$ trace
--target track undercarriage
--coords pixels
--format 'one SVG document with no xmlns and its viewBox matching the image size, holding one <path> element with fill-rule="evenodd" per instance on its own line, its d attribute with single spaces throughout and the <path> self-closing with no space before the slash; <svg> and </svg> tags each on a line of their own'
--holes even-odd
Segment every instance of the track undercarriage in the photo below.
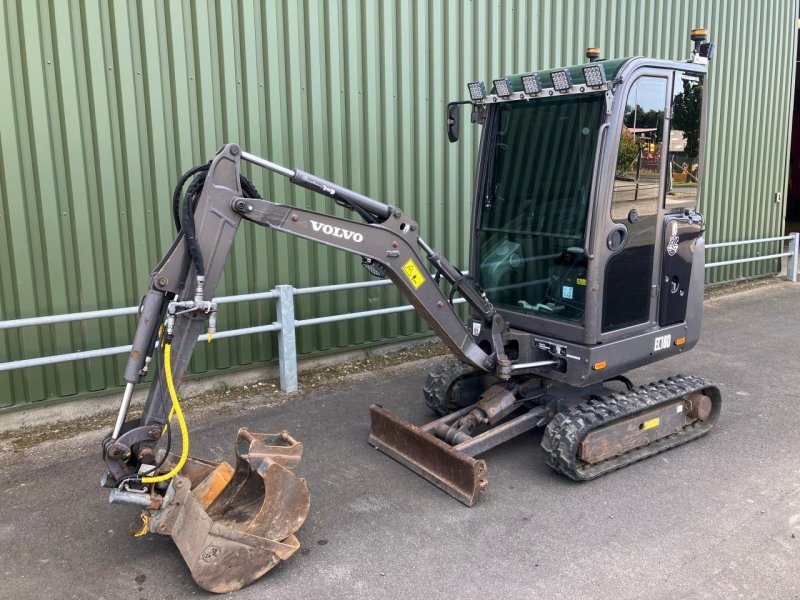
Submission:
<svg viewBox="0 0 800 600">
<path fill-rule="evenodd" d="M 426 404 L 442 417 L 418 427 L 373 404 L 371 408 L 372 425 L 369 442 L 468 506 L 472 506 L 488 488 L 487 465 L 478 455 L 526 431 L 546 425 L 541 444 L 550 467 L 573 480 L 586 481 L 692 440 L 708 432 L 718 418 L 721 406 L 721 394 L 714 384 L 698 377 L 678 375 L 635 388 L 625 377 L 615 378 L 626 385 L 627 391 L 615 391 L 605 384 L 579 389 L 532 377 L 519 377 L 506 382 L 498 381 L 464 365 L 457 363 L 445 365 L 429 374 L 425 387 Z"/>
</svg>

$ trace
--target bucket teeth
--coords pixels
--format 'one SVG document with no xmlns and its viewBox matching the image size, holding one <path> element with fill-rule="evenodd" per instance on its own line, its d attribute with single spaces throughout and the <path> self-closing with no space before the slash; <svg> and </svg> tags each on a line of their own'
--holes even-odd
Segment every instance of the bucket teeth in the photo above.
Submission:
<svg viewBox="0 0 800 600">
<path fill-rule="evenodd" d="M 226 593 L 245 587 L 294 554 L 301 547 L 294 534 L 306 519 L 311 504 L 306 481 L 293 473 L 302 456 L 303 446 L 285 431 L 277 434 L 252 433 L 242 427 L 238 433 L 236 443 L 237 463 L 235 469 L 225 462 L 216 463 L 190 458 L 167 492 L 164 507 L 152 516 L 151 531 L 171 535 L 198 585 L 211 592 Z"/>
</svg>

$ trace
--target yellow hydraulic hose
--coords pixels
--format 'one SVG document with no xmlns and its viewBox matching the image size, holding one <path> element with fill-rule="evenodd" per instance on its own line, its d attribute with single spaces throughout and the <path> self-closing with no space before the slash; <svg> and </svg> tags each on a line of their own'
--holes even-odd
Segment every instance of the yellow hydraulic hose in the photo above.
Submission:
<svg viewBox="0 0 800 600">
<path fill-rule="evenodd" d="M 163 347 L 164 367 L 167 385 L 172 404 L 172 409 L 177 417 L 181 432 L 182 446 L 181 456 L 178 462 L 172 470 L 165 474 L 157 476 L 144 477 L 140 480 L 144 483 L 156 483 L 168 480 L 178 474 L 184 465 L 187 459 L 189 451 L 189 438 L 188 431 L 175 388 L 172 374 L 171 361 L 171 343 L 165 343 Z"/>
</svg>

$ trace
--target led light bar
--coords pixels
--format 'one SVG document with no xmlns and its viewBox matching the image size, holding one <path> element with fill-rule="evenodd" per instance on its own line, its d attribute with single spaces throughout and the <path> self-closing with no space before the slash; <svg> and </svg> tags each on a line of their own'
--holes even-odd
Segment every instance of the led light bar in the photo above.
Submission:
<svg viewBox="0 0 800 600">
<path fill-rule="evenodd" d="M 604 71 L 603 65 L 598 63 L 583 67 L 583 72 L 587 86 L 596 89 L 600 88 L 606 83 L 606 79 Z"/>
<path fill-rule="evenodd" d="M 568 92 L 572 86 L 572 80 L 569 71 L 565 69 L 561 69 L 550 72 L 550 77 L 553 84 L 553 88 L 557 91 L 563 93 Z"/>
<path fill-rule="evenodd" d="M 509 78 L 502 78 L 493 80 L 495 91 L 497 95 L 503 98 L 509 98 L 513 92 L 513 88 L 511 82 Z"/>
<path fill-rule="evenodd" d="M 525 94 L 530 95 L 538 95 L 542 90 L 542 85 L 540 76 L 536 73 L 531 73 L 522 76 L 521 78 Z"/>
<path fill-rule="evenodd" d="M 484 81 L 477 81 L 475 82 L 469 82 L 468 85 L 469 96 L 472 101 L 479 101 L 486 97 L 486 87 Z"/>
</svg>

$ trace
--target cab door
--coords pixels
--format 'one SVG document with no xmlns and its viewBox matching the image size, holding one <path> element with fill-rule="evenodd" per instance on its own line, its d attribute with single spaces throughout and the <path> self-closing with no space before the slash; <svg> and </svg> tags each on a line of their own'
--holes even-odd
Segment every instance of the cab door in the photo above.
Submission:
<svg viewBox="0 0 800 600">
<path fill-rule="evenodd" d="M 666 194 L 664 204 L 665 213 L 661 246 L 661 268 L 659 302 L 657 322 L 662 327 L 686 321 L 691 297 L 695 303 L 702 302 L 702 281 L 695 281 L 692 285 L 692 275 L 698 261 L 704 262 L 704 243 L 699 243 L 705 229 L 703 216 L 694 211 L 698 205 L 700 186 L 703 96 L 703 74 L 684 70 L 676 70 L 673 75 L 671 99 L 668 143 L 663 144 L 667 162 Z"/>
<path fill-rule="evenodd" d="M 659 238 L 664 204 L 667 136 L 666 115 L 671 73 L 653 70 L 636 78 L 628 88 L 621 127 L 616 133 L 619 137 L 609 217 L 614 224 L 607 230 L 606 243 L 609 254 L 603 279 L 601 330 L 602 335 L 629 329 L 635 330 L 649 326 L 654 319 L 657 266 L 656 244 Z"/>
</svg>

